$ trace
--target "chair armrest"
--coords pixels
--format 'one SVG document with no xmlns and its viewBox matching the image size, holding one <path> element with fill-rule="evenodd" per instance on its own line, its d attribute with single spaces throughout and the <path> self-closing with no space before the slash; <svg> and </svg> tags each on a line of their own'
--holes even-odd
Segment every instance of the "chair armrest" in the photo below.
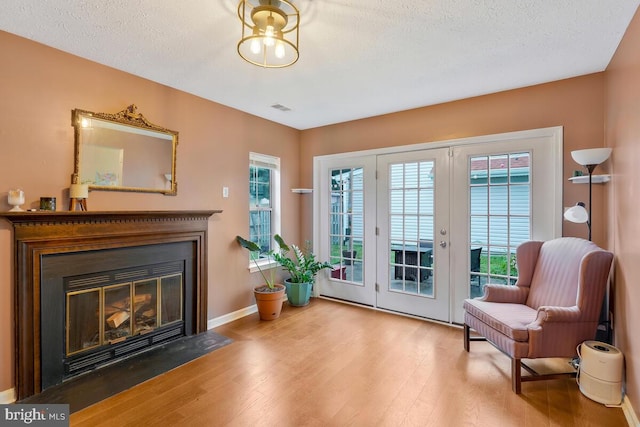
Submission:
<svg viewBox="0 0 640 427">
<path fill-rule="evenodd" d="M 546 306 L 540 306 L 537 311 L 537 317 L 535 321 L 528 325 L 528 328 L 535 328 L 542 327 L 543 323 L 554 322 L 563 322 L 567 323 L 580 322 L 582 319 L 582 311 L 576 306 L 568 307 Z"/>
<path fill-rule="evenodd" d="M 528 358 L 549 357 L 573 357 L 575 353 L 576 344 L 595 337 L 597 323 L 584 320 L 585 314 L 576 306 L 567 307 L 551 306 L 540 306 L 537 311 L 537 318 L 526 326 L 529 336 Z"/>
<path fill-rule="evenodd" d="M 525 304 L 528 295 L 529 289 L 530 288 L 517 286 L 508 285 L 486 284 L 484 290 L 484 295 L 478 299 L 483 301 L 504 303 Z"/>
</svg>

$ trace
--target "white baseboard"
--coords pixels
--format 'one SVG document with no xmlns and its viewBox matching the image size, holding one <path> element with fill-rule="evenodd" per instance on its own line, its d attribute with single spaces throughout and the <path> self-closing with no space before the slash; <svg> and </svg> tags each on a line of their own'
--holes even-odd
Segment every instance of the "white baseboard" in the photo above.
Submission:
<svg viewBox="0 0 640 427">
<path fill-rule="evenodd" d="M 640 421 L 637 416 L 627 396 L 625 395 L 621 406 L 623 410 L 626 419 L 630 427 L 640 427 Z"/>
<path fill-rule="evenodd" d="M 0 404 L 7 404 L 12 403 L 16 401 L 16 397 L 15 390 L 16 389 L 12 388 L 11 389 L 0 391 Z"/>
<path fill-rule="evenodd" d="M 210 329 L 217 327 L 257 312 L 257 306 L 255 304 L 244 308 L 224 315 L 213 319 L 208 320 L 207 324 L 207 328 Z"/>
</svg>

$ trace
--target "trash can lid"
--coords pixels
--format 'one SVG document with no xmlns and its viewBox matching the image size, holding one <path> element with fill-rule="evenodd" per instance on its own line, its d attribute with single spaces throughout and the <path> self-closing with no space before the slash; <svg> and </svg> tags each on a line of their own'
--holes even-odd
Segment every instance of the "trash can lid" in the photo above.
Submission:
<svg viewBox="0 0 640 427">
<path fill-rule="evenodd" d="M 609 344 L 603 342 L 595 341 L 585 341 L 584 344 L 585 345 L 591 349 L 595 351 L 607 353 L 612 354 L 620 353 L 620 351 L 615 347 Z"/>
</svg>

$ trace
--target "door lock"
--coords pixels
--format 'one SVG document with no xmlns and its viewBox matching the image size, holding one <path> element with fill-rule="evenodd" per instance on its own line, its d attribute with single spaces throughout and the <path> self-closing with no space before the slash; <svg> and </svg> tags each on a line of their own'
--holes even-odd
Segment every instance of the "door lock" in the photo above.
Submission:
<svg viewBox="0 0 640 427">
<path fill-rule="evenodd" d="M 446 248 L 447 246 L 447 242 L 445 241 L 440 241 L 439 245 L 443 248 Z"/>
</svg>

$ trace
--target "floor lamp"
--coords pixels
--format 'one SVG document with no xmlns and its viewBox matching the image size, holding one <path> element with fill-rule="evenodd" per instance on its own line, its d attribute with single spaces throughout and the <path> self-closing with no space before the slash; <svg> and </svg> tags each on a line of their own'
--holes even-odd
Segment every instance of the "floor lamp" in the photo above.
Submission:
<svg viewBox="0 0 640 427">
<path fill-rule="evenodd" d="M 579 164 L 587 168 L 588 174 L 589 193 L 588 206 L 588 211 L 583 202 L 579 202 L 574 206 L 568 209 L 564 214 L 564 218 L 570 222 L 579 223 L 587 223 L 588 229 L 588 241 L 592 239 L 592 187 L 592 177 L 594 169 L 609 158 L 612 148 L 596 148 L 590 149 L 576 150 L 571 152 L 572 158 Z"/>
<path fill-rule="evenodd" d="M 583 202 L 579 202 L 564 213 L 564 218 L 570 222 L 579 223 L 586 223 L 588 227 L 588 238 L 590 242 L 592 238 L 591 230 L 592 218 L 592 177 L 594 169 L 609 158 L 612 148 L 597 148 L 595 149 L 587 149 L 572 151 L 571 154 L 575 162 L 587 168 L 588 174 L 589 193 L 588 208 L 588 212 Z M 612 335 L 610 318 L 609 288 L 607 287 L 605 298 L 602 306 L 596 339 L 608 343 L 612 343 Z M 600 335 L 603 331 L 604 335 Z"/>
</svg>

